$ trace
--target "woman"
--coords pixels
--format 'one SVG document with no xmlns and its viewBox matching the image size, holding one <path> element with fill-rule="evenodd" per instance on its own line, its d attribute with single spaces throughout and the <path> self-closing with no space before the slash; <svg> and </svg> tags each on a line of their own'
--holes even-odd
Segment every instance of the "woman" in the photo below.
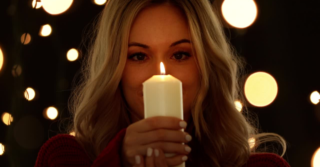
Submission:
<svg viewBox="0 0 320 167">
<path fill-rule="evenodd" d="M 283 139 L 275 134 L 258 134 L 246 117 L 237 111 L 234 105 L 234 101 L 239 98 L 238 76 L 241 64 L 237 57 L 233 55 L 232 51 L 224 36 L 222 27 L 212 9 L 208 0 L 111 0 L 106 6 L 101 16 L 92 48 L 83 70 L 83 82 L 75 92 L 70 105 L 74 115 L 73 128 L 77 136 L 59 135 L 52 138 L 44 144 L 39 153 L 36 166 L 107 166 L 165 167 L 176 166 L 185 161 L 187 167 L 271 166 L 289 166 L 279 155 L 268 153 L 256 153 L 255 148 L 250 149 L 248 139 L 254 136 L 259 143 L 274 140 L 279 141 L 283 146 L 283 155 L 286 147 Z M 167 73 L 181 80 L 183 87 L 184 121 L 174 117 L 155 117 L 144 119 L 142 83 L 153 75 L 159 74 L 159 67 L 161 61 L 165 64 Z M 174 157 L 165 157 L 163 153 L 175 153 Z"/>
</svg>

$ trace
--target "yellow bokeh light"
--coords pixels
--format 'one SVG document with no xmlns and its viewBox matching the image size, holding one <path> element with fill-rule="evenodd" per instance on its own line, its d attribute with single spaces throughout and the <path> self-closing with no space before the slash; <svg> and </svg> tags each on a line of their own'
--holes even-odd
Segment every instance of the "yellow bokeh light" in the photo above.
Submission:
<svg viewBox="0 0 320 167">
<path fill-rule="evenodd" d="M 12 75 L 15 77 L 17 77 L 21 75 L 22 71 L 22 69 L 20 65 L 14 65 L 12 69 Z"/>
<path fill-rule="evenodd" d="M 42 2 L 35 2 L 38 0 L 33 0 L 32 2 L 32 6 L 34 9 L 36 4 L 36 9 L 38 9 L 42 7 Z"/>
<path fill-rule="evenodd" d="M 11 114 L 6 112 L 5 111 L 2 115 L 2 120 L 5 125 L 9 126 L 11 123 L 12 121 L 13 123 L 13 118 Z"/>
<path fill-rule="evenodd" d="M 253 138 L 249 138 L 248 143 L 249 141 L 249 145 L 251 149 L 254 148 L 256 141 L 256 139 L 252 137 Z"/>
<path fill-rule="evenodd" d="M 69 133 L 71 136 L 75 136 L 75 132 L 73 131 Z"/>
<path fill-rule="evenodd" d="M 40 36 L 46 37 L 50 35 L 52 33 L 52 29 L 50 25 L 48 24 L 46 24 L 42 26 L 40 30 Z"/>
<path fill-rule="evenodd" d="M 236 109 L 240 112 L 242 111 L 242 107 L 243 107 L 241 102 L 238 100 L 236 102 L 235 100 L 235 105 Z"/>
<path fill-rule="evenodd" d="M 256 19 L 258 11 L 257 6 L 254 0 L 224 0 L 224 1 L 221 8 L 224 19 L 232 26 L 238 28 L 245 28 L 251 25 Z"/>
<path fill-rule="evenodd" d="M 246 80 L 244 89 L 245 95 L 249 103 L 250 103 L 255 106 L 259 107 L 263 107 L 268 105 L 272 103 L 276 97 L 278 92 L 278 86 L 276 81 L 270 74 L 263 72 L 258 72 L 251 74 Z"/>
<path fill-rule="evenodd" d="M 4 154 L 5 150 L 5 146 L 1 143 L 0 144 L 0 156 Z"/>
<path fill-rule="evenodd" d="M 1 48 L 0 49 L 0 72 L 3 66 L 4 58 Z"/>
<path fill-rule="evenodd" d="M 104 5 L 105 4 L 107 0 L 94 0 L 94 3 L 97 5 Z"/>
<path fill-rule="evenodd" d="M 314 154 L 312 158 L 312 162 L 311 160 L 312 167 L 320 167 L 320 148 L 318 148 Z"/>
<path fill-rule="evenodd" d="M 71 48 L 73 49 L 70 49 L 67 53 L 67 59 L 72 62 L 73 61 L 77 60 L 79 55 L 79 53 L 77 49 Z"/>
<path fill-rule="evenodd" d="M 320 95 L 318 91 L 313 91 L 310 96 L 310 99 L 312 103 L 316 105 L 317 104 L 319 103 L 320 99 Z"/>
<path fill-rule="evenodd" d="M 62 13 L 69 9 L 73 2 L 73 0 L 42 0 L 42 6 L 44 10 L 48 13 L 52 15 L 57 15 Z"/>
<path fill-rule="evenodd" d="M 23 35 L 22 33 L 21 39 L 21 43 L 25 45 L 29 44 L 31 41 L 31 35 L 28 33 L 24 33 Z"/>
<path fill-rule="evenodd" d="M 35 90 L 33 88 L 29 87 L 25 90 L 24 95 L 24 97 L 29 101 L 31 101 L 35 98 L 36 94 Z"/>
<path fill-rule="evenodd" d="M 46 118 L 52 120 L 56 119 L 58 115 L 58 110 L 54 107 L 50 106 L 52 107 L 48 107 L 46 110 Z"/>
</svg>

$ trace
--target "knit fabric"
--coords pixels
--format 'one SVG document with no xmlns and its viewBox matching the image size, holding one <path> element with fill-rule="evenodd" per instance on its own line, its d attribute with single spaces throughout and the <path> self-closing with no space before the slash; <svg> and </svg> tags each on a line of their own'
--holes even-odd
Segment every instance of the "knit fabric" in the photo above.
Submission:
<svg viewBox="0 0 320 167">
<path fill-rule="evenodd" d="M 122 129 L 114 138 L 95 160 L 94 162 L 91 162 L 82 148 L 77 142 L 73 136 L 65 134 L 60 134 L 55 136 L 46 141 L 39 151 L 35 166 L 36 167 L 95 167 L 121 167 L 121 159 L 120 159 L 122 143 L 126 130 L 127 129 Z M 252 154 L 249 159 L 247 163 L 242 167 L 290 167 L 288 163 L 284 159 L 279 156 L 275 154 L 269 153 L 260 153 L 258 154 Z"/>
</svg>

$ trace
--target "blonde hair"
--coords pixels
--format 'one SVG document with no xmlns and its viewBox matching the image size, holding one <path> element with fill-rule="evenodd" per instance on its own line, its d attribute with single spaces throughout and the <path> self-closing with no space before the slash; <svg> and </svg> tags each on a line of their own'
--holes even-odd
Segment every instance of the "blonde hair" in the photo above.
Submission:
<svg viewBox="0 0 320 167">
<path fill-rule="evenodd" d="M 234 53 L 224 34 L 221 24 L 208 0 L 110 0 L 102 12 L 97 28 L 94 32 L 94 41 L 81 72 L 83 76 L 81 83 L 75 90 L 70 100 L 70 109 L 73 115 L 73 129 L 76 133 L 76 138 L 93 161 L 120 130 L 131 124 L 126 102 L 120 87 L 121 77 L 126 61 L 130 28 L 135 18 L 140 11 L 147 6 L 166 2 L 176 6 L 184 12 L 188 22 L 195 54 L 197 58 L 199 70 L 201 77 L 201 86 L 191 111 L 194 124 L 196 137 L 200 142 L 200 146 L 208 158 L 204 160 L 198 159 L 200 166 L 240 166 L 246 163 L 250 155 L 255 149 L 250 149 L 248 141 L 250 137 L 256 137 L 256 144 L 271 141 L 278 141 L 283 147 L 283 154 L 287 146 L 281 136 L 271 133 L 263 133 L 257 134 L 257 130 L 250 123 L 251 119 L 238 112 L 235 107 L 234 101 L 240 98 L 239 79 L 243 63 Z"/>
</svg>

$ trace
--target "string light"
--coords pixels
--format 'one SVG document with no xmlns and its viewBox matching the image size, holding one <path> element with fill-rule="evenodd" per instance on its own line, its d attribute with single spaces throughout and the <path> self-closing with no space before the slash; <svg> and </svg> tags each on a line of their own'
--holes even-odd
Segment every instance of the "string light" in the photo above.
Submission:
<svg viewBox="0 0 320 167">
<path fill-rule="evenodd" d="M 70 49 L 67 53 L 67 58 L 70 62 L 74 61 L 78 59 L 79 53 L 77 49 L 71 48 L 73 49 Z"/>
<path fill-rule="evenodd" d="M 315 167 L 320 167 L 320 148 L 318 148 L 315 152 L 312 158 L 311 163 L 312 165 L 310 166 Z"/>
<path fill-rule="evenodd" d="M 251 149 L 255 147 L 256 141 L 256 139 L 252 137 L 250 139 L 249 137 L 248 143 L 249 141 L 249 145 Z"/>
<path fill-rule="evenodd" d="M 5 150 L 5 146 L 1 143 L 0 144 L 0 156 L 4 154 Z"/>
<path fill-rule="evenodd" d="M 235 106 L 238 111 L 241 112 L 243 107 L 242 103 L 238 100 L 235 101 Z"/>
<path fill-rule="evenodd" d="M 320 99 L 320 95 L 318 91 L 313 91 L 310 96 L 310 100 L 313 104 L 317 105 L 319 103 Z"/>
<path fill-rule="evenodd" d="M 24 33 L 21 37 L 21 43 L 25 45 L 29 44 L 31 41 L 31 35 L 28 33 Z"/>
<path fill-rule="evenodd" d="M 42 2 L 37 1 L 39 2 L 35 2 L 38 0 L 33 0 L 32 3 L 32 7 L 38 9 L 42 7 Z M 35 6 L 36 4 L 36 8 Z"/>
<path fill-rule="evenodd" d="M 42 6 L 44 10 L 48 13 L 52 15 L 56 15 L 61 14 L 69 9 L 73 2 L 73 0 L 42 0 Z"/>
<path fill-rule="evenodd" d="M 94 0 L 94 3 L 97 5 L 104 5 L 105 4 L 107 0 Z"/>
<path fill-rule="evenodd" d="M 31 101 L 35 98 L 36 94 L 34 89 L 30 87 L 29 87 L 25 90 L 24 95 L 24 97 L 29 101 Z"/>
<path fill-rule="evenodd" d="M 232 26 L 238 28 L 245 28 L 251 25 L 255 20 L 257 16 L 257 12 L 258 10 L 256 4 L 253 0 L 224 0 L 224 1 L 221 8 L 223 17 L 224 17 L 227 22 Z"/>
<path fill-rule="evenodd" d="M 247 79 L 245 83 L 245 95 L 248 101 L 253 105 L 259 107 L 263 107 L 268 105 L 272 103 L 276 97 L 278 92 L 278 88 L 276 80 L 269 74 L 265 72 L 257 72 L 252 74 L 247 78 Z"/>
<path fill-rule="evenodd" d="M 4 58 L 1 48 L 0 49 L 0 72 L 3 66 L 4 60 Z"/>
<path fill-rule="evenodd" d="M 47 108 L 46 108 L 44 112 L 44 117 L 47 119 L 51 120 L 55 120 L 56 119 L 58 115 L 58 111 L 55 107 L 51 106 Z"/>
<path fill-rule="evenodd" d="M 50 35 L 52 33 L 52 29 L 50 25 L 51 24 L 46 24 L 42 26 L 40 32 L 40 36 L 46 37 Z"/>
<path fill-rule="evenodd" d="M 12 75 L 15 77 L 17 77 L 21 75 L 22 71 L 22 69 L 20 65 L 14 65 L 12 69 Z"/>
<path fill-rule="evenodd" d="M 73 131 L 69 133 L 71 136 L 75 136 L 75 132 Z"/>
<path fill-rule="evenodd" d="M 2 120 L 4 124 L 8 126 L 13 122 L 13 118 L 11 114 L 7 112 L 4 112 L 2 115 Z"/>
</svg>

